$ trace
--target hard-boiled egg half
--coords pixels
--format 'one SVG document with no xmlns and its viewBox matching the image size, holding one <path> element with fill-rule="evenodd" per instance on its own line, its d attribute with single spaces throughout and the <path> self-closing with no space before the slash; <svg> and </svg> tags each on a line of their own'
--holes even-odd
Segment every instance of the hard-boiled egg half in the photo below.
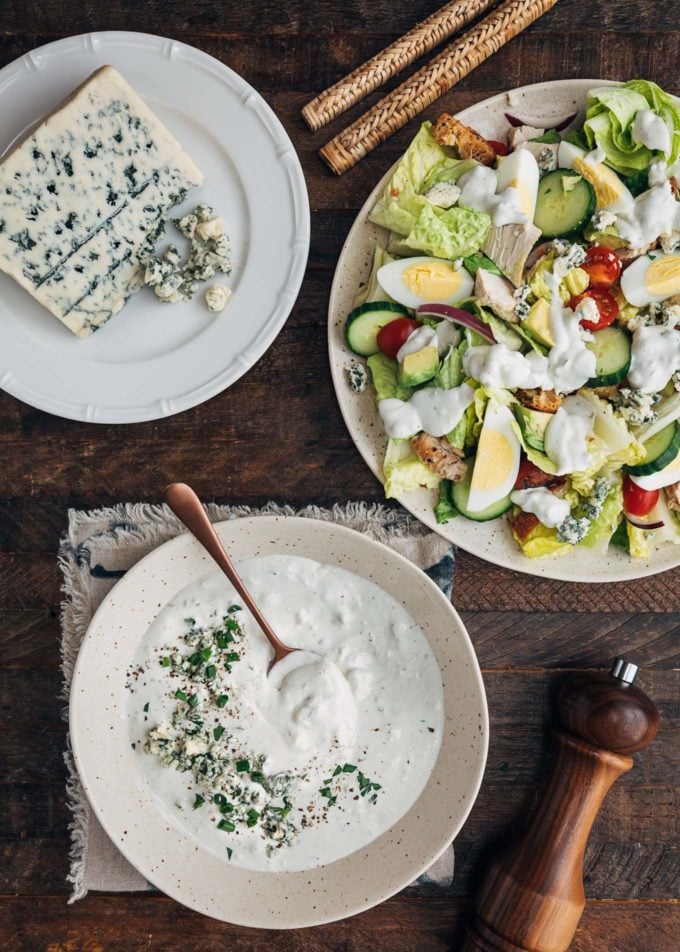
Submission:
<svg viewBox="0 0 680 952">
<path fill-rule="evenodd" d="M 469 493 L 468 508 L 471 512 L 480 512 L 506 496 L 512 491 L 519 469 L 521 454 L 520 444 L 513 428 L 513 416 L 508 407 L 489 401 L 479 439 Z"/>
<path fill-rule="evenodd" d="M 430 257 L 412 257 L 394 261 L 382 266 L 378 271 L 377 278 L 380 285 L 386 293 L 399 303 L 409 308 L 416 308 L 423 304 L 432 303 L 455 304 L 471 296 L 474 284 L 472 276 L 462 267 L 456 268 L 452 262 Z"/>
<path fill-rule="evenodd" d="M 620 283 L 623 294 L 630 304 L 641 307 L 653 302 L 660 302 L 672 296 L 680 293 L 680 253 L 666 254 L 657 250 L 641 256 L 626 268 L 621 277 Z"/>
<path fill-rule="evenodd" d="M 558 163 L 561 168 L 573 169 L 591 184 L 595 192 L 597 210 L 607 209 L 612 212 L 622 212 L 633 204 L 633 196 L 615 172 L 601 162 L 593 162 L 586 151 L 566 141 L 562 141 L 559 146 L 558 153 Z"/>
<path fill-rule="evenodd" d="M 537 199 L 539 180 L 539 168 L 535 157 L 531 151 L 520 149 L 502 158 L 499 163 L 497 171 L 497 195 L 508 187 L 514 188 L 519 194 L 519 207 L 529 222 L 533 222 Z"/>
</svg>

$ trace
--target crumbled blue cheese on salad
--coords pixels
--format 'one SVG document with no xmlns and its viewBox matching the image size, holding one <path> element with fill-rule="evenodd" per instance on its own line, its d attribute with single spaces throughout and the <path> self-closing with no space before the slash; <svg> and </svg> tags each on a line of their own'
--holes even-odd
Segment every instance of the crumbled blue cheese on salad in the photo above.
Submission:
<svg viewBox="0 0 680 952">
<path fill-rule="evenodd" d="M 356 393 L 363 393 L 368 383 L 368 374 L 364 366 L 355 361 L 347 368 L 347 372 L 350 388 Z"/>
</svg>

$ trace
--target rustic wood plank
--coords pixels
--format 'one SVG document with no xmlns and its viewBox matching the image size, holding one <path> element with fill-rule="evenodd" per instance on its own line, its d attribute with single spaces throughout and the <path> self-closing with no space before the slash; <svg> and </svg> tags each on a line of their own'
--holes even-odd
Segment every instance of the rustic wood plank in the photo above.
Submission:
<svg viewBox="0 0 680 952">
<path fill-rule="evenodd" d="M 273 949 L 282 952 L 369 952 L 386 947 L 392 952 L 445 952 L 458 948 L 471 911 L 467 905 L 444 898 L 399 896 L 352 919 L 307 930 L 280 932 L 265 930 L 255 932 L 202 917 L 161 896 L 149 897 L 134 895 L 89 897 L 65 911 L 63 897 L 0 899 L 0 937 L 12 942 L 13 952 L 35 952 L 39 948 L 54 952 L 114 952 L 124 947 L 126 952 L 185 952 L 190 935 L 192 952 L 210 952 L 227 946 L 231 952 L 251 952 L 253 948 Z M 680 906 L 674 903 L 588 902 L 570 952 L 650 952 L 649 937 L 654 936 L 654 952 L 675 952 L 680 919 Z"/>
</svg>

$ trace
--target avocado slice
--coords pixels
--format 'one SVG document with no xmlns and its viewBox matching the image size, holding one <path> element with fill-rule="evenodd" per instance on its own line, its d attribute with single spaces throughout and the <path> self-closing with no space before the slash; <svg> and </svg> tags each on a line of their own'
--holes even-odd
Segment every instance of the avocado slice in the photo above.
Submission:
<svg viewBox="0 0 680 952">
<path fill-rule="evenodd" d="M 542 297 L 535 301 L 523 322 L 524 327 L 538 343 L 542 344 L 547 347 L 553 347 L 555 342 L 552 335 L 552 331 L 550 319 L 550 303 Z"/>
<path fill-rule="evenodd" d="M 432 379 L 436 374 L 439 364 L 438 347 L 427 346 L 416 352 L 406 355 L 399 365 L 398 380 L 400 385 L 408 387 L 415 387 Z"/>
<path fill-rule="evenodd" d="M 513 409 L 525 442 L 529 446 L 541 452 L 545 452 L 544 442 L 546 429 L 554 414 L 535 410 L 516 404 Z"/>
</svg>

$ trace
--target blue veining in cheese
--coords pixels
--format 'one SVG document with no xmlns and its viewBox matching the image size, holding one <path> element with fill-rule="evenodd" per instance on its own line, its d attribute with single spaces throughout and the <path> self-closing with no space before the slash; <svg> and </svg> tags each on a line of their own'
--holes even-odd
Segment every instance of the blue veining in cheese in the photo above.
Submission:
<svg viewBox="0 0 680 952">
<path fill-rule="evenodd" d="M 88 336 L 125 305 L 127 298 L 142 285 L 139 260 L 150 253 L 170 207 L 183 200 L 190 188 L 202 183 L 202 174 L 168 131 L 117 71 L 108 65 L 99 70 L 0 163 L 0 266 L 79 337 Z"/>
</svg>

